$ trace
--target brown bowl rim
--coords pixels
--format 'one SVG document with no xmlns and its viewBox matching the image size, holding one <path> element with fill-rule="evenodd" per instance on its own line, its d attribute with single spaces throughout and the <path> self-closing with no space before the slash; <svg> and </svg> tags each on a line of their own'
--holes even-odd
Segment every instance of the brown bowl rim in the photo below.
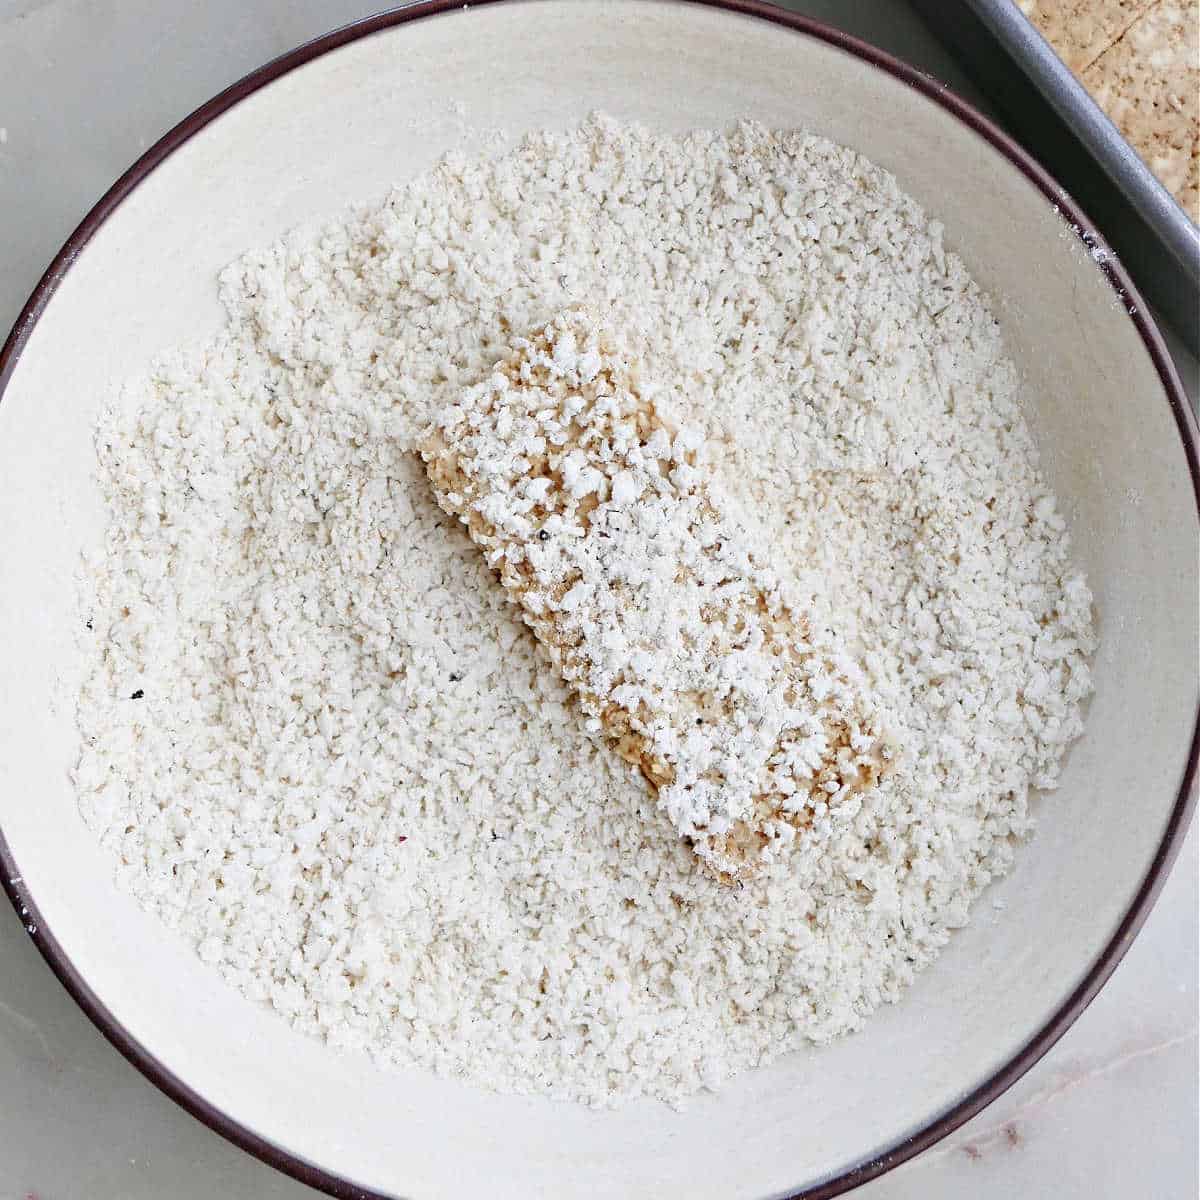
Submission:
<svg viewBox="0 0 1200 1200">
<path fill-rule="evenodd" d="M 861 1185 L 917 1155 L 962 1125 L 1003 1093 L 1045 1055 L 1099 992 L 1141 928 L 1181 847 L 1194 812 L 1197 765 L 1200 754 L 1200 712 L 1199 708 L 1180 789 L 1155 857 L 1115 932 L 1076 988 L 1026 1044 L 1001 1067 L 945 1111 L 889 1148 L 789 1195 L 781 1200 L 828 1200 Z M 64 243 L 26 302 L 0 352 L 0 401 L 32 330 L 79 253 L 114 210 L 167 157 L 222 113 L 283 75 L 335 49 L 385 29 L 449 11 L 524 0 L 427 0 L 364 17 L 305 43 L 249 73 L 188 115 L 152 146 L 110 187 Z M 0 882 L 45 961 L 87 1016 L 118 1051 L 164 1093 L 208 1127 L 268 1165 L 339 1200 L 397 1200 L 394 1196 L 362 1187 L 266 1140 L 227 1115 L 190 1087 L 128 1033 L 81 976 L 43 920 L 0 829 Z M 1042 192 L 1090 252 L 1098 242 L 1080 205 L 1009 135 L 938 80 L 862 40 L 813 19 L 757 0 L 675 0 L 765 20 L 841 49 L 896 78 L 949 112 L 998 150 Z M 1138 331 L 1158 373 L 1183 443 L 1200 517 L 1200 458 L 1196 420 L 1164 341 L 1131 279 L 1113 255 L 1093 255 Z"/>
</svg>

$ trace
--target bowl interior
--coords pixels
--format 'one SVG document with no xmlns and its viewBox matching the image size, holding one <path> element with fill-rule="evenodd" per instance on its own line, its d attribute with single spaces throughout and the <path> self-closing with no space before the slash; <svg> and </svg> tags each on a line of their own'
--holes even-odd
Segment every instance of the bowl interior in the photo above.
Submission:
<svg viewBox="0 0 1200 1200">
<path fill-rule="evenodd" d="M 794 1191 L 875 1155 L 923 1127 L 1017 1054 L 1077 985 L 1114 932 L 1155 855 L 1177 796 L 1196 710 L 1196 530 L 1187 461 L 1155 367 L 1122 302 L 1063 217 L 1003 155 L 928 97 L 844 51 L 747 15 L 657 0 L 579 6 L 566 0 L 527 0 L 407 22 L 327 53 L 242 100 L 171 155 L 118 207 L 74 261 L 32 332 L 0 405 L 0 627 L 5 631 L 0 706 L 0 823 L 27 890 L 64 952 L 117 1021 L 167 1069 L 239 1124 L 296 1157 L 381 1193 L 426 1198 L 486 1189 L 491 1195 L 765 1197 Z M 215 273 L 241 251 L 414 175 L 451 148 L 484 149 L 490 131 L 573 126 L 595 108 L 667 130 L 720 126 L 745 115 L 774 126 L 804 126 L 867 153 L 946 224 L 947 240 L 992 295 L 1012 353 L 1029 381 L 1030 415 L 1095 593 L 1101 641 L 1087 734 L 1072 752 L 1061 790 L 1039 804 L 1040 831 L 987 903 L 901 1003 L 878 1014 L 860 1035 L 738 1079 L 679 1114 L 648 1102 L 610 1113 L 482 1093 L 417 1073 L 383 1073 L 361 1057 L 335 1055 L 236 994 L 113 886 L 111 862 L 79 818 L 66 773 L 73 760 L 74 577 L 81 549 L 96 542 L 103 520 L 92 476 L 91 425 L 108 388 L 175 343 L 203 341 L 219 327 Z"/>
</svg>

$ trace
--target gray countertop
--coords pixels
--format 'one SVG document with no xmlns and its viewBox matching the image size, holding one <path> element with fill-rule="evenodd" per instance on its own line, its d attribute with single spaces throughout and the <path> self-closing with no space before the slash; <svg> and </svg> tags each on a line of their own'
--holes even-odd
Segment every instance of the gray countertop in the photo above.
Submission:
<svg viewBox="0 0 1200 1200">
<path fill-rule="evenodd" d="M 55 0 L 0 0 L 0 330 L 6 330 L 54 252 L 111 181 L 170 126 L 227 84 L 283 50 L 372 10 L 360 0 Z M 1195 1195 L 1197 1148 L 1197 835 L 1194 829 L 1146 927 L 1100 996 L 1048 1056 L 996 1103 L 926 1154 L 857 1193 L 866 1200 L 932 1200 L 1054 1194 L 1062 1200 Z M 212 1133 L 164 1097 L 114 1050 L 80 1012 L 39 957 L 14 912 L 0 903 L 0 1200 L 209 1200 L 213 1197 L 299 1200 L 317 1193 L 269 1169 Z M 807 12 L 884 46 L 975 99 L 970 83 L 901 0 L 798 0 L 785 6 Z M 1169 338 L 1190 394 L 1197 395 L 1197 362 Z"/>
</svg>

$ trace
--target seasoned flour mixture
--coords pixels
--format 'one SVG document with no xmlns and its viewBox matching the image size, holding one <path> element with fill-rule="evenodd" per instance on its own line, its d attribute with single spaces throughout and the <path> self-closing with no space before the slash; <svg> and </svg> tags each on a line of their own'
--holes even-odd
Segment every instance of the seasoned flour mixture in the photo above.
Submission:
<svg viewBox="0 0 1200 1200">
<path fill-rule="evenodd" d="M 79 700 L 78 794 L 83 815 L 115 857 L 120 882 L 246 994 L 329 1043 L 497 1088 L 609 1105 L 647 1094 L 673 1103 L 789 1051 L 850 1032 L 929 964 L 1030 827 L 1030 791 L 1054 787 L 1088 690 L 1092 606 L 1021 412 L 1020 386 L 986 302 L 932 220 L 880 168 L 818 137 L 751 126 L 676 139 L 596 118 L 569 135 L 535 134 L 494 162 L 451 157 L 377 206 L 245 256 L 221 278 L 229 325 L 211 345 L 168 356 L 106 411 L 97 433 L 100 479 L 111 512 L 105 546 L 85 570 L 88 671 Z M 639 774 L 590 731 L 460 525 L 439 510 L 415 448 L 437 412 L 486 377 L 505 346 L 580 303 L 635 322 L 725 487 L 750 517 L 811 618 L 852 646 L 901 752 L 879 787 L 824 805 L 786 853 L 736 888 L 704 873 Z"/>
</svg>

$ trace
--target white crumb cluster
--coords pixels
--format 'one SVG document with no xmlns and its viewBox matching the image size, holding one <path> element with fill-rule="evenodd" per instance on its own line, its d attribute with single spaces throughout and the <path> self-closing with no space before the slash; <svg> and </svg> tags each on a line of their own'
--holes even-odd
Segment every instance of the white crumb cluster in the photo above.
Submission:
<svg viewBox="0 0 1200 1200">
<path fill-rule="evenodd" d="M 675 826 L 710 867 L 733 881 L 755 870 L 817 816 L 876 782 L 891 756 L 879 716 L 862 690 L 859 667 L 833 637 L 819 638 L 770 562 L 753 522 L 742 517 L 703 459 L 704 432 L 665 414 L 672 389 L 655 380 L 651 351 L 582 310 L 564 312 L 529 338 L 517 338 L 513 353 L 440 415 L 421 448 L 440 505 L 463 522 L 574 692 L 593 732 L 604 732 L 622 756 L 642 769 Z"/>
<path fill-rule="evenodd" d="M 1053 787 L 1089 688 L 1091 605 L 1021 412 L 1020 386 L 986 302 L 933 223 L 883 170 L 820 137 L 748 126 L 675 138 L 597 118 L 570 134 L 534 134 L 496 161 L 450 158 L 379 205 L 246 256 L 222 277 L 230 324 L 211 346 L 167 358 L 103 417 L 96 440 L 110 519 L 105 546 L 86 570 L 87 676 L 79 701 L 78 801 L 130 889 L 231 982 L 305 1031 L 405 1068 L 434 1069 L 484 1086 L 606 1105 L 647 1094 L 673 1103 L 777 1056 L 850 1032 L 933 959 L 1030 827 L 1030 789 Z M 714 476 L 741 507 L 814 629 L 836 631 L 859 661 L 903 754 L 878 787 L 831 802 L 793 844 L 737 889 L 703 872 L 638 773 L 593 733 L 463 529 L 439 509 L 415 447 L 435 415 L 489 376 L 511 341 L 575 305 L 640 313 L 658 378 L 676 381 L 673 420 L 702 434 Z"/>
</svg>

